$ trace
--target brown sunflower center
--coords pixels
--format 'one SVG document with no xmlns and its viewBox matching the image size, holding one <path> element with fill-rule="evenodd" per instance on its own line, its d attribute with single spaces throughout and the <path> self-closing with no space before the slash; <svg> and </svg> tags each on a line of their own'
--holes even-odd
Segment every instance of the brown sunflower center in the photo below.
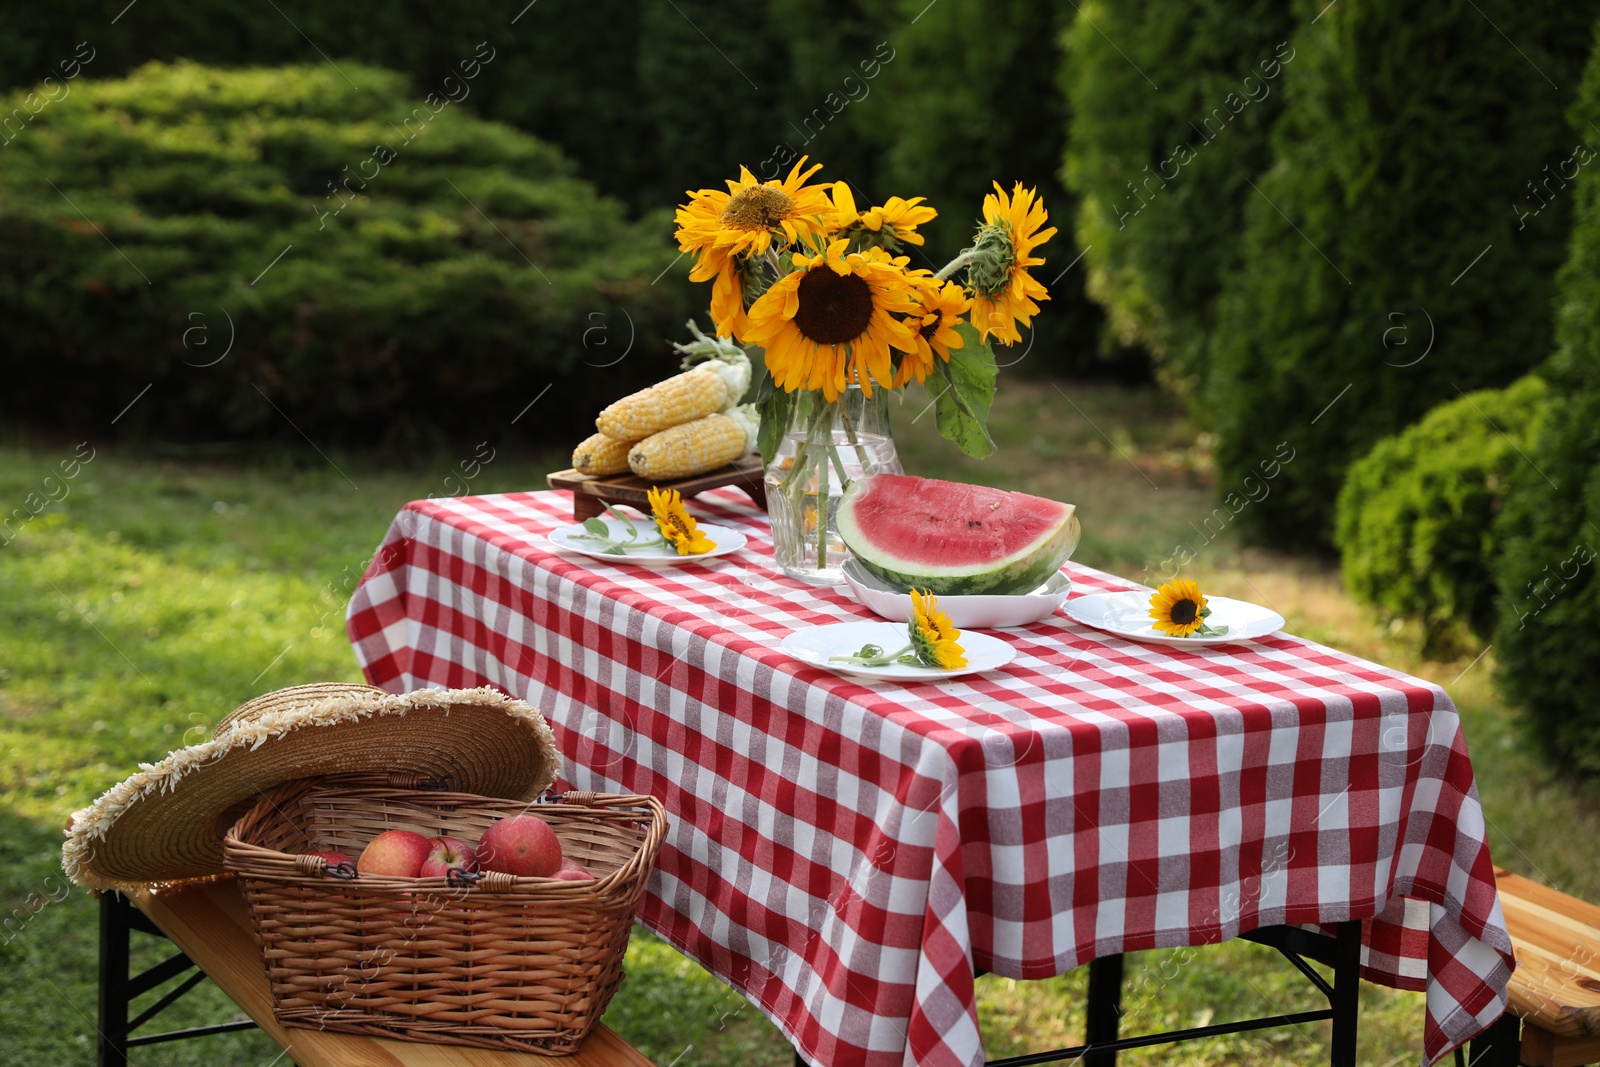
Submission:
<svg viewBox="0 0 1600 1067">
<path fill-rule="evenodd" d="M 794 319 L 795 326 L 807 339 L 818 344 L 835 345 L 853 341 L 866 332 L 873 313 L 873 299 L 869 283 L 855 274 L 840 276 L 826 266 L 808 271 L 799 283 L 797 290 L 798 305 Z"/>
<path fill-rule="evenodd" d="M 769 185 L 759 185 L 742 190 L 731 197 L 721 216 L 722 223 L 730 227 L 743 230 L 769 230 L 775 228 L 792 215 L 794 204 L 790 197 L 777 187 Z"/>
<path fill-rule="evenodd" d="M 1173 603 L 1170 613 L 1171 622 L 1180 625 L 1188 625 L 1194 622 L 1198 614 L 1198 607 L 1195 601 L 1188 599 L 1182 599 Z"/>
<path fill-rule="evenodd" d="M 931 341 L 939 329 L 942 323 L 942 315 L 932 315 L 930 320 L 922 325 L 919 330 L 920 335 L 925 339 Z"/>
</svg>

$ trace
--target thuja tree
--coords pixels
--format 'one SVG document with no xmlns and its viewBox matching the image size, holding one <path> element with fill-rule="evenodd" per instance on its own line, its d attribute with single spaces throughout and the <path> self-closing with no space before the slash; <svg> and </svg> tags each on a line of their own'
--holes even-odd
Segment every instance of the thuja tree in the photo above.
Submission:
<svg viewBox="0 0 1600 1067">
<path fill-rule="evenodd" d="M 1566 765 L 1591 775 L 1600 773 L 1600 657 L 1595 656 L 1594 605 L 1600 593 L 1600 419 L 1600 173 L 1588 167 L 1577 178 L 1573 191 L 1576 208 L 1569 258 L 1561 274 L 1557 321 L 1558 352 L 1542 372 L 1551 384 L 1551 400 L 1526 463 L 1517 468 L 1495 534 L 1502 544 L 1497 573 L 1501 610 L 1495 648 L 1503 690 L 1527 714 L 1544 746 Z M 1600 60 L 1592 59 L 1572 116 L 1576 129 L 1600 125 Z"/>
<path fill-rule="evenodd" d="M 1001 364 L 1016 360 L 1019 368 L 1083 371 L 1098 366 L 1101 316 L 1084 292 L 1082 263 L 1066 272 L 1079 251 L 1070 236 L 1075 203 L 1058 174 L 1070 116 L 1061 76 L 1060 36 L 1073 10 L 1052 0 L 1002 0 L 981 4 L 936 4 L 899 0 L 889 41 L 894 52 L 873 84 L 873 96 L 855 107 L 855 117 L 881 151 L 877 185 L 866 192 L 875 203 L 890 195 L 925 196 L 941 216 L 922 228 L 927 236 L 926 256 L 913 255 L 913 265 L 936 267 L 971 242 L 983 198 L 997 180 L 1009 191 L 1016 180 L 1038 189 L 1060 233 L 1046 249 L 1047 266 L 1032 272 L 1051 288 L 1032 338 L 997 354 Z"/>
<path fill-rule="evenodd" d="M 1243 209 L 1252 192 L 1248 181 L 1269 167 L 1271 153 L 1269 133 L 1283 103 L 1283 75 L 1298 53 L 1289 42 L 1295 20 L 1283 0 L 1233 0 L 1202 5 L 1174 5 L 1151 0 L 1085 1 L 1066 35 L 1065 77 L 1073 116 L 1066 150 L 1066 177 L 1079 199 L 1076 228 L 1091 296 L 1104 307 L 1113 337 L 1148 348 L 1165 383 L 1187 396 L 1195 395 L 1205 375 L 1217 300 L 1224 278 L 1238 267 Z"/>
<path fill-rule="evenodd" d="M 1332 7 L 1292 38 L 1298 54 L 1283 76 L 1286 107 L 1274 133 L 1276 161 L 1248 200 L 1243 269 L 1227 280 L 1216 327 L 1208 409 L 1219 435 L 1217 470 L 1223 486 L 1239 481 L 1274 443 L 1287 439 L 1299 452 L 1272 496 L 1240 517 L 1247 535 L 1281 545 L 1329 545 L 1334 503 L 1348 463 L 1438 403 L 1478 388 L 1504 385 L 1543 360 L 1550 346 L 1550 303 L 1573 193 L 1557 171 L 1573 172 L 1576 137 L 1562 119 L 1591 37 L 1570 6 L 1460 0 L 1348 1 Z M 1298 8 L 1310 18 L 1318 4 Z"/>
</svg>

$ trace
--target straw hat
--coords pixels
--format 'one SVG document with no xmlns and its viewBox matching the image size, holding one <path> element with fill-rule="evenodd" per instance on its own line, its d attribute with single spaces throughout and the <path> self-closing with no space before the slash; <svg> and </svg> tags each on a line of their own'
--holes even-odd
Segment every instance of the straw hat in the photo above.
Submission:
<svg viewBox="0 0 1600 1067">
<path fill-rule="evenodd" d="M 64 870 L 74 882 L 89 889 L 116 889 L 223 874 L 222 836 L 263 792 L 290 780 L 333 774 L 413 773 L 433 781 L 452 777 L 458 791 L 509 799 L 531 799 L 555 779 L 560 765 L 550 728 L 534 708 L 488 687 L 469 690 L 423 690 L 399 696 L 364 685 L 316 684 L 280 690 L 249 701 L 218 724 L 212 740 L 173 752 L 118 784 L 70 819 L 63 855 Z"/>
</svg>

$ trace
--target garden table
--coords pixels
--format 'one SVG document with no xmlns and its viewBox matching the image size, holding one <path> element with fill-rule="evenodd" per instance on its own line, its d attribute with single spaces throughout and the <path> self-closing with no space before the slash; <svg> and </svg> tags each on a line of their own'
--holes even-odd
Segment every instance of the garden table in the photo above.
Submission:
<svg viewBox="0 0 1600 1067">
<path fill-rule="evenodd" d="M 865 617 L 844 589 L 808 587 L 776 571 L 766 516 L 730 489 L 699 497 L 693 510 L 750 538 L 744 551 L 712 560 L 654 568 L 555 553 L 543 535 L 571 521 L 571 499 L 554 491 L 412 502 L 396 518 L 348 607 L 348 631 L 367 679 L 391 691 L 490 684 L 535 704 L 552 724 L 573 787 L 658 796 L 672 821 L 640 920 L 756 1003 L 813 1064 L 982 1064 L 973 971 L 1041 979 L 1123 951 L 1216 942 L 1267 926 L 1362 921 L 1361 976 L 1392 987 L 1427 991 L 1423 1054 L 1432 1061 L 1502 1015 L 1512 960 L 1470 762 L 1454 706 L 1438 686 L 1289 635 L 1190 650 L 1134 643 L 1057 616 L 1004 634 L 1019 653 L 1004 669 L 930 685 L 859 681 L 789 659 L 777 646 L 795 628 Z M 1113 575 L 1069 563 L 1075 593 L 1138 588 Z"/>
</svg>

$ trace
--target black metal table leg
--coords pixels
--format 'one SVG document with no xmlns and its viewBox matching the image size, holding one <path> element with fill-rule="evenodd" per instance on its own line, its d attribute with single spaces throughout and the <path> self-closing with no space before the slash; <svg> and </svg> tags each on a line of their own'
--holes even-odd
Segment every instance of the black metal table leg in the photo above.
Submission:
<svg viewBox="0 0 1600 1067">
<path fill-rule="evenodd" d="M 1118 1040 L 1122 1010 L 1121 997 L 1124 972 L 1124 956 L 1117 954 L 1094 959 L 1089 963 L 1085 1044 L 1091 1047 Z M 1088 1051 L 1083 1058 L 1084 1067 L 1115 1067 L 1117 1056 L 1116 1049 Z"/>
<path fill-rule="evenodd" d="M 1520 1019 L 1508 1010 L 1503 1016 L 1470 1042 L 1469 1067 L 1518 1067 L 1520 1060 L 1521 1034 Z"/>
<path fill-rule="evenodd" d="M 1359 1009 L 1360 958 L 1362 924 L 1358 919 L 1338 924 L 1333 955 L 1334 983 L 1330 999 L 1332 1036 L 1329 1060 L 1331 1067 L 1355 1067 L 1356 1061 Z"/>
<path fill-rule="evenodd" d="M 130 929 L 127 912 L 132 906 L 117 893 L 105 892 L 100 895 L 100 910 L 98 990 L 98 1067 L 127 1067 L 127 1049 L 129 998 L 127 994 L 130 960 Z"/>
<path fill-rule="evenodd" d="M 132 1033 L 196 986 L 205 976 L 182 951 L 136 975 L 131 975 L 131 933 L 136 930 L 155 937 L 166 938 L 162 931 L 122 895 L 108 891 L 100 894 L 99 969 L 97 987 L 98 1011 L 97 1067 L 128 1067 L 128 1051 L 132 1047 L 256 1028 L 254 1021 L 245 1020 L 136 1036 Z M 192 970 L 196 972 L 130 1020 L 130 1013 L 133 1000 Z"/>
</svg>

